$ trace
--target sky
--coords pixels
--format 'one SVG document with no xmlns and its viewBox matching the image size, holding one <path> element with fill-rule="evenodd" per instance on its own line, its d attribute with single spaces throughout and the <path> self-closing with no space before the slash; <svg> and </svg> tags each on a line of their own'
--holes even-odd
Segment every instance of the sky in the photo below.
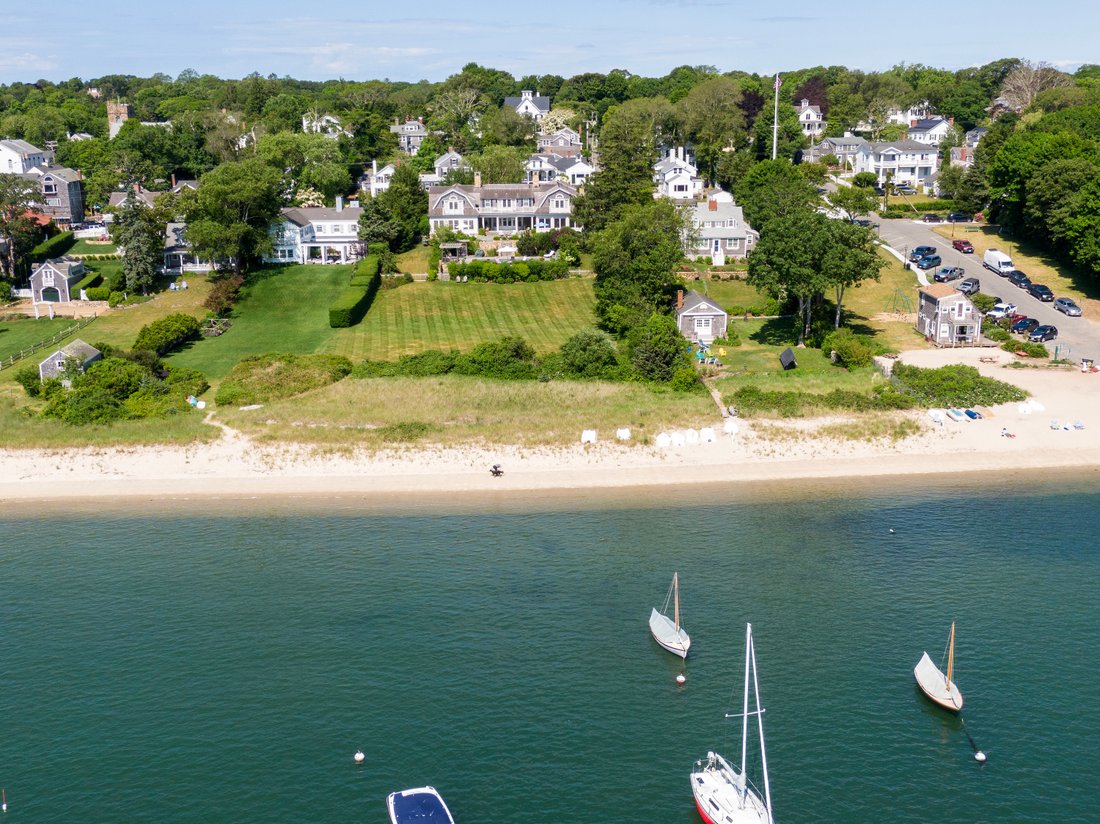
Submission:
<svg viewBox="0 0 1100 824">
<path fill-rule="evenodd" d="M 906 61 L 955 70 L 1009 56 L 1047 62 L 1070 72 L 1082 63 L 1100 63 L 1095 14 L 1085 0 L 969 0 L 926 0 L 904 3 L 830 3 L 819 0 L 755 0 L 559 0 L 539 6 L 502 0 L 383 2 L 376 0 L 82 0 L 54 0 L 41 8 L 11 3 L 12 12 L 0 12 L 0 83 L 93 78 L 109 74 L 148 76 L 159 71 L 174 77 L 185 68 L 233 79 L 255 72 L 310 80 L 343 79 L 442 80 L 470 62 L 522 75 L 604 72 L 617 68 L 641 75 L 660 76 L 679 65 L 713 65 L 723 72 L 736 69 L 765 74 L 817 65 L 843 65 L 872 72 Z"/>
</svg>

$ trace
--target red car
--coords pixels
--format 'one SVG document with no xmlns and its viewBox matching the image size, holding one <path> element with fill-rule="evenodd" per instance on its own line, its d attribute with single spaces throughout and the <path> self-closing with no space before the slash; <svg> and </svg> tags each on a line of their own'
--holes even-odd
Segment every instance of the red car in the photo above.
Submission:
<svg viewBox="0 0 1100 824">
<path fill-rule="evenodd" d="M 963 253 L 971 254 L 975 251 L 970 241 L 962 239 L 952 241 L 953 248 Z"/>
</svg>

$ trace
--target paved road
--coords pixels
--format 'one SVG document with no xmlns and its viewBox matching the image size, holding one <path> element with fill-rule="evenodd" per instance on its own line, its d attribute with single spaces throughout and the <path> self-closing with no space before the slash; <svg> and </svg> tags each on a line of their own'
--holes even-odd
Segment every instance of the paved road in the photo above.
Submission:
<svg viewBox="0 0 1100 824">
<path fill-rule="evenodd" d="M 1011 284 L 1006 279 L 983 267 L 981 254 L 962 254 L 952 248 L 949 240 L 933 232 L 929 225 L 910 220 L 882 220 L 878 234 L 884 242 L 905 255 L 918 245 L 934 245 L 945 266 L 963 266 L 967 277 L 978 277 L 983 293 L 999 297 L 1018 306 L 1018 311 L 1037 319 L 1041 323 L 1055 325 L 1059 331 L 1057 339 L 1047 344 L 1052 351 L 1059 346 L 1058 356 L 1074 360 L 1084 357 L 1093 358 L 1100 362 L 1100 324 L 1085 317 L 1069 317 L 1054 309 L 1051 303 L 1041 302 L 1026 291 Z M 959 223 L 957 237 L 967 237 L 963 225 Z M 929 281 L 935 270 L 928 270 Z"/>
</svg>

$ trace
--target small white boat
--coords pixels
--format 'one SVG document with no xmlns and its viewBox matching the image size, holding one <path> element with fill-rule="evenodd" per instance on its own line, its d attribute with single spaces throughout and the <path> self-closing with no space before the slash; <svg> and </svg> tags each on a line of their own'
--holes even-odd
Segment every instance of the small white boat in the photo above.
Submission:
<svg viewBox="0 0 1100 824">
<path fill-rule="evenodd" d="M 945 419 L 945 410 L 939 409 L 930 409 L 928 412 L 930 418 L 937 424 L 943 424 Z"/>
<path fill-rule="evenodd" d="M 442 798 L 434 787 L 427 786 L 391 793 L 387 798 L 387 806 L 391 824 L 454 824 L 454 819 Z"/>
<path fill-rule="evenodd" d="M 955 636 L 955 624 L 952 622 L 947 651 L 947 674 L 943 673 L 936 665 L 925 651 L 914 669 L 914 673 L 918 686 L 930 700 L 948 711 L 959 712 L 963 706 L 963 695 L 952 680 Z"/>
<path fill-rule="evenodd" d="M 953 408 L 947 410 L 946 414 L 948 418 L 957 422 L 963 422 L 969 420 L 962 411 Z"/>
<path fill-rule="evenodd" d="M 662 612 L 652 608 L 649 624 L 652 635 L 659 645 L 668 651 L 682 658 L 686 658 L 691 644 L 691 638 L 680 625 L 678 579 L 678 574 L 674 573 L 671 586 Z M 674 601 L 674 617 L 670 619 L 667 614 L 670 599 Z"/>
<path fill-rule="evenodd" d="M 762 721 L 764 710 L 760 703 L 759 689 L 752 632 L 749 623 L 746 634 L 746 655 L 744 701 L 742 717 L 742 757 L 739 771 L 718 753 L 708 752 L 706 759 L 697 761 L 691 775 L 692 790 L 699 814 L 707 824 L 774 824 Z M 747 778 L 746 767 L 749 718 L 754 715 L 757 719 L 760 754 L 764 788 L 763 797 Z M 749 683 L 750 663 L 755 696 L 755 711 L 749 712 Z"/>
</svg>

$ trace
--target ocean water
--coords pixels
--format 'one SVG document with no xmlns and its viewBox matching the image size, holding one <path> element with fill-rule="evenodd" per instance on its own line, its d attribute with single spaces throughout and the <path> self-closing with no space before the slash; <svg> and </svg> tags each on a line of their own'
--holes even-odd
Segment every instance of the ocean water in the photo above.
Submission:
<svg viewBox="0 0 1100 824">
<path fill-rule="evenodd" d="M 1027 485 L 967 481 L 858 487 L 801 485 L 643 492 L 617 499 L 578 495 L 417 505 L 298 501 L 58 506 L 41 515 L 0 519 L 0 779 L 10 808 L 1 822 L 386 822 L 385 794 L 430 783 L 442 792 L 458 822 L 696 822 L 688 777 L 693 761 L 713 748 L 739 761 L 740 723 L 723 717 L 741 705 L 745 622 L 754 627 L 775 815 L 779 822 L 1083 822 L 1100 820 L 1097 585 L 1100 580 L 1100 497 L 1094 483 L 1046 478 Z M 938 661 L 952 621 L 957 623 L 956 680 L 967 699 L 962 722 L 931 706 L 917 693 L 911 670 L 925 648 Z M 684 624 L 694 639 L 686 669 L 648 637 L 648 610 L 663 603 L 673 570 L 680 574 Z M 977 765 L 967 732 L 990 758 Z"/>
</svg>

